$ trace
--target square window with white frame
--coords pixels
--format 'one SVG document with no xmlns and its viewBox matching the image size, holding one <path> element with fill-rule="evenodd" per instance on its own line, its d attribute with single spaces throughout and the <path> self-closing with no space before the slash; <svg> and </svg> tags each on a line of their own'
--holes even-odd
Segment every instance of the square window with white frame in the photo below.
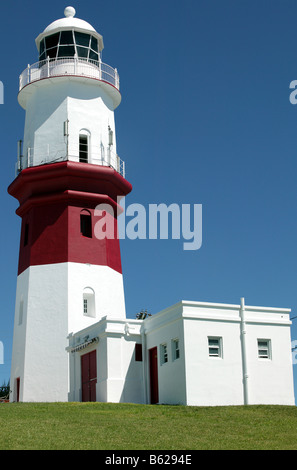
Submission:
<svg viewBox="0 0 297 470">
<path fill-rule="evenodd" d="M 257 340 L 258 350 L 258 358 L 261 359 L 271 359 L 271 343 L 270 339 L 259 339 Z"/>
<path fill-rule="evenodd" d="M 220 337 L 208 337 L 208 353 L 209 357 L 218 358 L 222 358 L 222 338 Z"/>
</svg>

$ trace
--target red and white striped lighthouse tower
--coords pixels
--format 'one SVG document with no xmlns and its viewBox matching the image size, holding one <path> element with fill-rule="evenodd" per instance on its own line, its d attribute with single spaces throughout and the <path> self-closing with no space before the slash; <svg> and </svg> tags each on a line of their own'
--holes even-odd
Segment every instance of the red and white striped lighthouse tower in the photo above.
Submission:
<svg viewBox="0 0 297 470">
<path fill-rule="evenodd" d="M 27 67 L 20 77 L 19 103 L 26 111 L 24 138 L 18 157 L 16 177 L 7 191 L 20 202 L 17 213 L 22 219 L 17 285 L 11 378 L 12 400 L 29 401 L 68 401 L 69 374 L 67 346 L 67 336 L 92 324 L 104 317 L 124 319 L 126 315 L 119 241 L 117 237 L 96 237 L 94 231 L 96 220 L 96 206 L 106 204 L 114 210 L 106 214 L 117 232 L 118 198 L 126 195 L 133 189 L 125 177 L 125 168 L 117 153 L 114 110 L 121 102 L 118 71 L 102 62 L 103 39 L 90 24 L 75 17 L 75 9 L 67 6 L 64 17 L 50 24 L 36 39 L 39 61 L 35 64 Z"/>
</svg>

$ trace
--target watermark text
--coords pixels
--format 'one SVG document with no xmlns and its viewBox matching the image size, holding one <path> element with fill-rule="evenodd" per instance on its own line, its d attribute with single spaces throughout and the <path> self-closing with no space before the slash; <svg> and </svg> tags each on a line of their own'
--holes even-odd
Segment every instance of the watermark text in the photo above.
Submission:
<svg viewBox="0 0 297 470">
<path fill-rule="evenodd" d="M 141 204 L 137 203 L 133 203 L 126 207 L 124 197 L 120 205 L 122 209 L 122 214 L 118 221 L 118 228 L 116 231 L 115 216 L 119 215 L 118 210 L 109 204 L 99 204 L 95 209 L 94 214 L 98 219 L 95 224 L 94 231 L 96 239 L 112 239 L 116 238 L 123 239 L 127 238 L 131 240 L 142 239 L 183 240 L 183 250 L 197 250 L 201 248 L 202 244 L 202 204 L 183 204 L 179 205 L 175 203 L 168 205 L 163 203 L 157 204 L 149 204 L 148 208 Z"/>
</svg>

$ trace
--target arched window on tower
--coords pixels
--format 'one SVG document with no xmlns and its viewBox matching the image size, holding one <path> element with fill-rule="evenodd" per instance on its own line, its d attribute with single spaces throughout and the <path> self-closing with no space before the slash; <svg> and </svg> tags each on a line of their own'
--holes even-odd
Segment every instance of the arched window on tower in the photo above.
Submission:
<svg viewBox="0 0 297 470">
<path fill-rule="evenodd" d="M 87 163 L 89 162 L 90 144 L 90 133 L 86 130 L 81 130 L 79 134 L 79 162 Z"/>
<path fill-rule="evenodd" d="M 96 317 L 95 306 L 95 294 L 93 289 L 89 287 L 86 287 L 83 292 L 83 315 L 86 316 L 94 318 Z"/>
<path fill-rule="evenodd" d="M 91 213 L 87 210 L 85 209 L 81 211 L 80 216 L 80 229 L 81 235 L 88 238 L 92 238 L 92 218 Z"/>
</svg>

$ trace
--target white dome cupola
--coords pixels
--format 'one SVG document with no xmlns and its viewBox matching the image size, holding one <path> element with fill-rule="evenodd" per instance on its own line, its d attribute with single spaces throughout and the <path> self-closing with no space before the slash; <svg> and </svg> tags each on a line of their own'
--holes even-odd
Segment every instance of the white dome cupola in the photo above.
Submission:
<svg viewBox="0 0 297 470">
<path fill-rule="evenodd" d="M 73 57 L 75 56 L 91 60 L 99 61 L 100 53 L 103 49 L 103 38 L 89 23 L 81 19 L 75 18 L 76 10 L 72 7 L 66 7 L 64 11 L 65 17 L 51 23 L 36 39 L 36 44 L 39 54 L 39 62 L 48 58 L 55 59 L 65 57 Z"/>
</svg>

